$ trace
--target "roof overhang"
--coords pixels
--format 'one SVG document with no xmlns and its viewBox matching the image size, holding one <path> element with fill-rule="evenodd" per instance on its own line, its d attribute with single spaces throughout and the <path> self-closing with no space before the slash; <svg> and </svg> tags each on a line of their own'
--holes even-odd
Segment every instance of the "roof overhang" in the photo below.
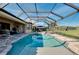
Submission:
<svg viewBox="0 0 79 59">
<path fill-rule="evenodd" d="M 27 23 L 23 21 L 12 16 L 2 11 L 0 11 L 0 17 L 2 17 L 8 19 L 12 21 L 15 21 L 23 24 Z"/>
</svg>

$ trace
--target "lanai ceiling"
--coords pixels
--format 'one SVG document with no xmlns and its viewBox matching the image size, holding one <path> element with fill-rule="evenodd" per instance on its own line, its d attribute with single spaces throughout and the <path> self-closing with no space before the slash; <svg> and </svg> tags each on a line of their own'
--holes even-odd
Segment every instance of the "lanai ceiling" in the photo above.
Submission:
<svg viewBox="0 0 79 59">
<path fill-rule="evenodd" d="M 49 24 L 55 22 L 62 21 L 62 20 L 75 14 L 79 11 L 79 4 L 77 3 L 7 3 L 3 4 L 5 3 L 0 3 L 0 10 L 3 10 L 7 12 L 11 15 L 11 14 L 17 18 L 19 18 L 21 20 L 26 21 L 27 19 L 32 20 L 38 22 L 42 21 Z"/>
</svg>

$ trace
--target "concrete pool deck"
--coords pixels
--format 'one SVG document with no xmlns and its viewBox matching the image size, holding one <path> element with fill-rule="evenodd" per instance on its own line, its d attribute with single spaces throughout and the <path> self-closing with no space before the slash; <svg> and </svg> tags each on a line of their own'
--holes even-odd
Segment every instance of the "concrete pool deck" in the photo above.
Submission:
<svg viewBox="0 0 79 59">
<path fill-rule="evenodd" d="M 75 55 L 67 49 L 63 47 L 45 47 L 43 48 L 38 48 L 37 53 L 37 55 Z"/>
<path fill-rule="evenodd" d="M 72 50 L 74 52 L 78 54 L 79 54 L 79 43 L 78 39 L 76 39 L 65 37 L 61 35 L 56 34 L 52 34 L 52 36 L 54 36 L 60 40 L 65 41 L 66 41 L 68 48 Z"/>
<path fill-rule="evenodd" d="M 77 39 L 66 37 L 58 34 L 54 34 L 48 33 L 46 34 L 49 35 L 53 36 L 58 39 L 64 41 L 66 41 L 66 46 L 72 51 L 76 54 L 79 54 L 79 40 Z M 45 34 L 45 32 L 42 32 L 42 34 Z"/>
</svg>

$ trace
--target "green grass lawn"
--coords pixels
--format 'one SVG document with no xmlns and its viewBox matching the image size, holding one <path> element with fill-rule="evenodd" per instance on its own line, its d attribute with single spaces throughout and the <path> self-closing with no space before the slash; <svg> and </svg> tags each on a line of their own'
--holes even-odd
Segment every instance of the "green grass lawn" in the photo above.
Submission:
<svg viewBox="0 0 79 59">
<path fill-rule="evenodd" d="M 57 31 L 57 33 L 62 35 L 74 38 L 79 39 L 79 30 L 69 30 L 67 31 Z"/>
</svg>

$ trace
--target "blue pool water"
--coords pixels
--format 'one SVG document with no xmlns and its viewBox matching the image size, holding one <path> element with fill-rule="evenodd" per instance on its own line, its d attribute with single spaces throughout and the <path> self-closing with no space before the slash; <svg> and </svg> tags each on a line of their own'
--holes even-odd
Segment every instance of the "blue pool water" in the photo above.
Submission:
<svg viewBox="0 0 79 59">
<path fill-rule="evenodd" d="M 61 45 L 62 47 L 61 43 L 63 42 L 59 41 L 53 37 L 45 35 L 44 35 L 37 33 L 32 33 L 34 34 L 30 34 L 16 42 L 12 44 L 12 48 L 11 49 L 7 54 L 8 55 L 12 55 L 25 54 L 29 54 L 27 55 L 32 54 L 36 54 L 37 47 L 56 47 Z"/>
</svg>

